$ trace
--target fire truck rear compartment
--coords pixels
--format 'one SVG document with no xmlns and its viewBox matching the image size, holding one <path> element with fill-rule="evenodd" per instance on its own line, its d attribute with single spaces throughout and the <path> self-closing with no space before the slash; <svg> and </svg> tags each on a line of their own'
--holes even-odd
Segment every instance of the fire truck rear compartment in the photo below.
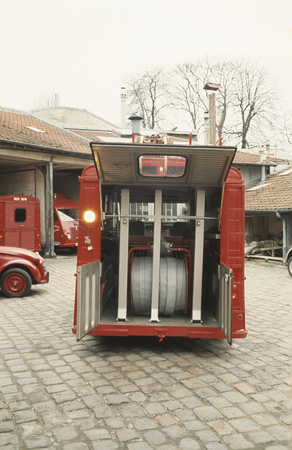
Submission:
<svg viewBox="0 0 292 450">
<path fill-rule="evenodd" d="M 131 189 L 122 189 L 120 195 L 121 216 L 117 224 L 117 232 L 113 233 L 111 229 L 113 218 L 109 216 L 105 221 L 101 239 L 103 260 L 100 264 L 100 285 L 94 289 L 100 291 L 100 299 L 98 303 L 98 325 L 109 325 L 118 324 L 123 327 L 147 325 L 151 327 L 164 326 L 218 327 L 219 269 L 220 235 L 217 230 L 219 208 L 209 206 L 218 202 L 219 189 L 208 189 L 208 200 L 205 191 L 193 192 L 195 207 L 189 219 L 166 221 L 162 216 L 163 190 L 155 190 L 155 211 L 151 222 L 146 215 L 146 222 L 137 217 L 129 217 Z M 94 283 L 95 277 L 88 274 L 87 288 Z M 205 211 L 205 202 L 208 206 L 207 217 Z"/>
<path fill-rule="evenodd" d="M 92 143 L 93 156 L 98 176 L 96 182 L 90 170 L 82 177 L 81 204 L 90 209 L 90 190 L 97 193 L 95 210 L 99 218 L 99 228 L 89 224 L 84 246 L 78 249 L 76 309 L 76 332 L 78 340 L 89 333 L 95 335 L 160 335 L 164 326 L 168 336 L 207 336 L 210 330 L 210 337 L 226 337 L 229 343 L 232 339 L 232 292 L 233 270 L 222 262 L 220 223 L 224 191 L 223 187 L 235 153 L 235 148 L 197 147 L 180 147 L 148 145 L 129 145 Z M 168 160 L 170 154 L 174 161 L 184 159 L 185 169 L 179 175 L 161 176 L 144 175 L 140 166 L 141 158 Z M 133 211 L 132 204 L 152 204 L 147 215 L 143 209 Z M 90 240 L 94 229 L 100 240 L 91 247 Z M 184 203 L 186 208 L 183 212 L 178 212 L 178 205 Z M 169 213 L 170 204 L 176 205 L 176 212 Z M 95 250 L 100 244 L 100 256 Z M 233 242 L 238 240 L 234 232 Z M 200 334 L 199 330 L 207 330 Z"/>
</svg>

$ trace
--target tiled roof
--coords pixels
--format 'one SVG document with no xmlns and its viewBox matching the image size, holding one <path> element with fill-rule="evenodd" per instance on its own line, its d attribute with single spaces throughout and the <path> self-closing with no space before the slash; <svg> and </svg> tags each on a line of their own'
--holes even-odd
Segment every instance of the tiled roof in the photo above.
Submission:
<svg viewBox="0 0 292 450">
<path fill-rule="evenodd" d="M 238 150 L 235 155 L 234 162 L 236 164 L 259 164 L 260 162 L 260 154 L 253 153 L 240 150 Z M 276 163 L 280 163 L 278 162 L 283 161 L 278 158 L 270 157 L 266 159 L 265 163 L 268 164 L 274 165 Z"/>
<path fill-rule="evenodd" d="M 287 210 L 292 211 L 292 168 L 290 168 L 266 177 L 265 181 L 247 189 L 245 196 L 245 207 L 246 211 L 280 211 Z"/>
<path fill-rule="evenodd" d="M 112 132 L 106 131 L 90 130 L 86 130 L 72 129 L 72 131 L 73 133 L 81 136 L 89 140 L 89 141 L 104 140 L 101 138 L 114 138 L 118 137 L 118 135 Z"/>
<path fill-rule="evenodd" d="M 9 140 L 22 143 L 31 144 L 44 147 L 50 147 L 56 149 L 60 149 L 75 152 L 90 154 L 91 152 L 88 140 L 47 122 L 37 118 L 29 114 L 21 112 L 17 112 L 0 109 L 0 139 Z"/>
</svg>

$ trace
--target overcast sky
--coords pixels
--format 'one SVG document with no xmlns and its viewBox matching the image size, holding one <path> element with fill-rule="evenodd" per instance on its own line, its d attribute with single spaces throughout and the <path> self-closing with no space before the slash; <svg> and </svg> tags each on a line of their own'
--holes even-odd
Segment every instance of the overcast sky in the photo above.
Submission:
<svg viewBox="0 0 292 450">
<path fill-rule="evenodd" d="M 173 67 L 177 64 L 195 60 L 206 55 L 236 58 L 240 56 L 259 60 L 278 81 L 288 102 L 288 108 L 292 111 L 292 0 L 68 0 L 0 0 L 0 65 L 0 106 L 24 110 L 34 109 L 34 101 L 45 93 L 59 93 L 61 106 L 84 108 L 116 124 L 120 125 L 120 88 L 124 85 L 126 78 L 158 66 Z"/>
</svg>

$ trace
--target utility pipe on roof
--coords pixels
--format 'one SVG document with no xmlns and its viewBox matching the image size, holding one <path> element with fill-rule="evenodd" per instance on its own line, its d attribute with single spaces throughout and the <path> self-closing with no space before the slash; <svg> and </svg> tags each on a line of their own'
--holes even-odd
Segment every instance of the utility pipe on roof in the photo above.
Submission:
<svg viewBox="0 0 292 450">
<path fill-rule="evenodd" d="M 121 101 L 121 127 L 122 129 L 126 127 L 126 101 L 127 95 L 126 88 L 122 86 L 120 95 Z"/>
</svg>

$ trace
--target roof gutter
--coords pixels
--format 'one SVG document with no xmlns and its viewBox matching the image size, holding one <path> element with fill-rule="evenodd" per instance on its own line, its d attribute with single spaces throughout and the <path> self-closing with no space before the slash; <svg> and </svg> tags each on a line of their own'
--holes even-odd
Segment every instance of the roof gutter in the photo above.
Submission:
<svg viewBox="0 0 292 450">
<path fill-rule="evenodd" d="M 248 214 L 254 213 L 252 214 L 259 214 L 266 213 L 266 214 L 270 213 L 274 213 L 278 216 L 277 217 L 282 219 L 282 217 L 280 217 L 281 214 L 292 213 L 292 209 L 274 210 L 247 210 L 246 208 L 245 213 Z"/>
<path fill-rule="evenodd" d="M 19 147 L 23 150 L 29 150 L 36 151 L 40 150 L 45 151 L 49 153 L 56 154 L 62 154 L 68 156 L 70 155 L 72 157 L 76 156 L 86 158 L 92 160 L 92 156 L 91 152 L 87 154 L 88 153 L 81 152 L 77 152 L 70 150 L 59 149 L 51 147 L 47 147 L 34 144 L 30 144 L 16 141 L 1 139 L 0 140 L 0 149 L 2 145 L 4 145 L 14 147 L 14 148 Z"/>
</svg>

